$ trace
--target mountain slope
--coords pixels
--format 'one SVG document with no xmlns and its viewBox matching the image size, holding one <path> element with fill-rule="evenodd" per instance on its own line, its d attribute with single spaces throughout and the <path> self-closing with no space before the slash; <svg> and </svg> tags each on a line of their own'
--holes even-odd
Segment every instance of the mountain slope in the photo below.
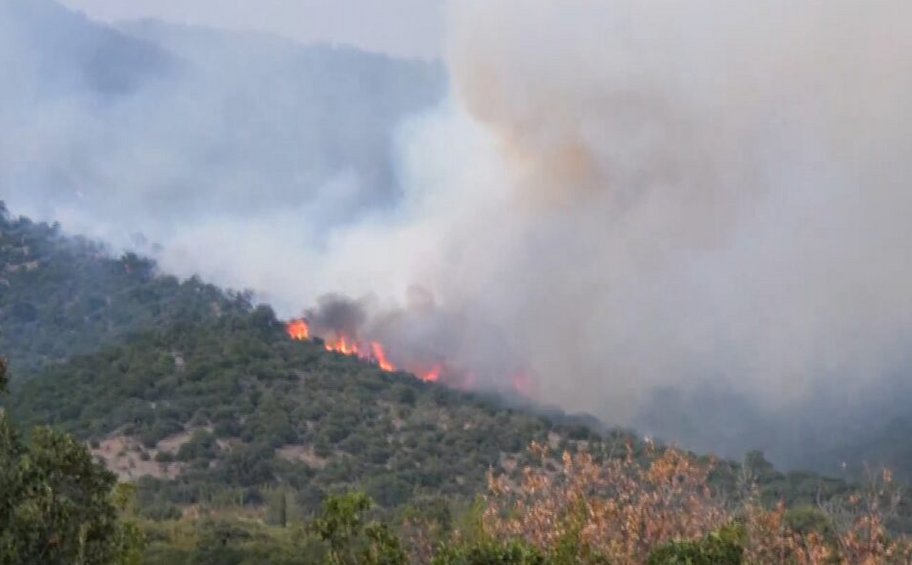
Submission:
<svg viewBox="0 0 912 565">
<path fill-rule="evenodd" d="M 105 346 L 120 342 L 130 334 L 182 320 L 198 321 L 215 318 L 218 313 L 246 311 L 251 307 L 246 296 L 223 292 L 196 279 L 182 282 L 173 277 L 160 275 L 151 261 L 129 254 L 114 260 L 103 246 L 86 240 L 64 237 L 57 226 L 33 222 L 26 218 L 10 216 L 0 202 L 0 349 L 9 359 L 18 379 L 26 379 L 48 364 L 62 361 L 74 355 L 93 352 Z"/>
<path fill-rule="evenodd" d="M 263 503 L 268 492 L 283 485 L 292 491 L 301 514 L 311 513 L 326 493 L 347 489 L 364 489 L 384 507 L 396 507 L 422 497 L 454 497 L 465 500 L 482 491 L 488 469 L 511 473 L 530 461 L 526 448 L 533 440 L 559 451 L 585 449 L 599 457 L 622 456 L 630 445 L 640 454 L 647 446 L 622 431 L 600 434 L 567 418 L 545 418 L 532 411 L 511 409 L 496 399 L 453 390 L 400 373 L 391 374 L 363 361 L 326 351 L 319 342 L 293 342 L 266 306 L 250 313 L 224 315 L 211 322 L 184 323 L 131 338 L 128 343 L 54 367 L 22 385 L 10 410 L 25 424 L 49 423 L 92 442 L 95 453 L 126 480 L 139 480 L 143 504 L 152 509 L 242 501 L 253 506 Z M 847 484 L 804 473 L 782 474 L 759 462 L 756 475 L 767 496 L 794 503 L 846 493 Z M 716 479 L 723 488 L 735 489 L 736 464 L 720 463 Z"/>
<path fill-rule="evenodd" d="M 389 374 L 351 358 L 329 353 L 316 343 L 292 342 L 268 309 L 261 308 L 250 314 L 226 315 L 209 324 L 181 324 L 130 339 L 127 344 L 53 368 L 22 386 L 12 411 L 25 424 L 50 423 L 82 438 L 95 440 L 98 454 L 106 457 L 125 479 L 145 474 L 176 479 L 156 486 L 171 503 L 195 504 L 217 492 L 241 488 L 255 501 L 260 490 L 279 483 L 294 486 L 305 500 L 318 500 L 326 490 L 345 486 L 365 488 L 381 505 L 396 506 L 419 494 L 470 496 L 481 489 L 486 471 L 519 456 L 531 440 L 545 441 L 560 429 L 533 415 L 503 408 L 475 396 L 424 383 L 407 374 Z M 115 444 L 129 453 L 123 455 L 109 453 Z M 158 470 L 139 462 L 158 459 Z"/>
<path fill-rule="evenodd" d="M 185 282 L 157 274 L 154 263 L 134 256 L 111 260 L 97 245 L 64 237 L 53 226 L 4 217 L 0 230 L 4 277 L 0 299 L 4 350 L 22 370 L 7 408 L 23 425 L 51 424 L 91 443 L 94 454 L 124 479 L 138 483 L 141 510 L 149 516 L 166 517 L 201 506 L 220 508 L 261 507 L 278 488 L 291 494 L 294 515 L 310 516 L 327 493 L 362 488 L 388 509 L 423 499 L 443 498 L 467 501 L 483 489 L 488 469 L 514 473 L 530 460 L 526 448 L 534 440 L 558 451 L 585 449 L 598 457 L 623 456 L 630 446 L 637 457 L 648 447 L 628 432 L 604 430 L 590 419 L 509 407 L 499 398 L 454 390 L 401 373 L 387 373 L 370 363 L 328 351 L 320 341 L 293 341 L 268 306 L 253 307 L 248 299 L 193 280 Z M 767 499 L 806 504 L 848 494 L 849 484 L 807 473 L 779 473 L 755 453 L 748 465 Z M 735 492 L 740 465 L 719 461 L 713 479 L 720 488 Z"/>
<path fill-rule="evenodd" d="M 50 103 L 75 93 L 91 96 L 96 102 L 128 95 L 177 70 L 181 62 L 159 46 L 89 20 L 83 16 L 67 10 L 52 0 L 5 0 L 0 6 L 0 58 L 6 79 L 0 86 L 0 97 L 9 97 L 23 103 L 31 100 Z"/>
</svg>

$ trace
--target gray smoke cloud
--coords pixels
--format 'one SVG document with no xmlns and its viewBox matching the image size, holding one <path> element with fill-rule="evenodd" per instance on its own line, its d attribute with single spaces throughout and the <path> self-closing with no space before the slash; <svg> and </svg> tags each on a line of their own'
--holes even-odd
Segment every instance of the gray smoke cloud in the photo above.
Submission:
<svg viewBox="0 0 912 565">
<path fill-rule="evenodd" d="M 786 459 L 792 452 L 775 435 L 815 437 L 851 416 L 855 423 L 879 410 L 903 380 L 912 330 L 912 267 L 908 260 L 912 127 L 907 101 L 912 93 L 912 4 L 897 0 L 862 5 L 852 0 L 749 0 L 637 1 L 460 0 L 447 9 L 450 96 L 429 113 L 445 82 L 434 71 L 378 59 L 362 65 L 326 52 L 311 63 L 321 71 L 294 88 L 274 77 L 297 72 L 270 42 L 139 25 L 123 29 L 146 49 L 142 86 L 135 86 L 136 63 L 87 97 L 67 82 L 48 95 L 47 68 L 23 63 L 36 47 L 3 40 L 0 58 L 30 76 L 35 93 L 4 83 L 3 139 L 1 193 L 14 209 L 59 218 L 73 229 L 107 237 L 138 232 L 157 244 L 162 268 L 256 291 L 288 315 L 297 314 L 328 291 L 358 298 L 367 333 L 381 336 L 392 352 L 416 352 L 482 373 L 486 382 L 521 369 L 535 398 L 708 448 L 767 447 Z"/>
<path fill-rule="evenodd" d="M 912 307 L 912 268 L 908 267 L 909 155 L 912 115 L 904 101 L 912 91 L 910 6 L 898 0 L 863 6 L 853 2 L 658 1 L 468 2 L 451 4 L 450 69 L 463 106 L 498 144 L 509 187 L 507 201 L 483 235 L 476 226 L 471 237 L 496 241 L 494 246 L 461 245 L 476 252 L 471 260 L 495 267 L 483 274 L 472 301 L 484 303 L 493 294 L 501 326 L 508 327 L 539 377 L 539 394 L 617 421 L 658 421 L 653 398 L 655 390 L 715 388 L 750 399 L 756 409 L 777 416 L 814 407 L 817 415 L 838 422 L 841 410 L 906 365 Z M 444 278 L 458 280 L 460 300 L 473 285 L 449 273 Z M 667 424 L 661 432 L 678 437 L 686 430 Z M 713 429 L 696 429 L 695 435 L 720 434 Z M 733 403 L 729 414 L 749 416 Z M 703 407 L 690 403 L 698 418 Z M 835 402 L 815 401 L 824 394 Z"/>
<path fill-rule="evenodd" d="M 0 60 L 4 74 L 0 94 L 0 195 L 14 212 L 61 221 L 66 229 L 110 241 L 116 248 L 135 247 L 145 241 L 157 246 L 140 249 L 157 255 L 165 269 L 185 276 L 197 272 L 229 286 L 251 288 L 288 310 L 296 288 L 333 288 L 329 280 L 312 280 L 337 229 L 360 222 L 383 221 L 402 197 L 395 181 L 394 128 L 404 117 L 433 107 L 446 93 L 446 73 L 440 64 L 399 60 L 340 47 L 304 46 L 269 37 L 135 21 L 116 29 L 92 22 L 50 0 L 6 0 L 0 4 Z"/>
</svg>

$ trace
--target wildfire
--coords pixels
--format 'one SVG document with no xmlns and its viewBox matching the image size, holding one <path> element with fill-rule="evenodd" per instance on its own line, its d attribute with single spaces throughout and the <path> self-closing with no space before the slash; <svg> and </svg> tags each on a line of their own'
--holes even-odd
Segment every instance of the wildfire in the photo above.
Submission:
<svg viewBox="0 0 912 565">
<path fill-rule="evenodd" d="M 287 332 L 291 339 L 299 341 L 304 341 L 310 339 L 310 328 L 306 321 L 302 320 L 295 320 L 287 323 Z"/>
<path fill-rule="evenodd" d="M 338 352 L 344 355 L 351 356 L 362 357 L 362 355 L 358 343 L 344 335 L 337 336 L 335 340 L 329 340 L 325 341 L 325 348 L 330 351 Z"/>
<path fill-rule="evenodd" d="M 371 342 L 369 348 L 360 343 L 356 340 L 344 334 L 338 334 L 335 338 L 324 340 L 324 346 L 326 350 L 349 356 L 357 357 L 377 364 L 383 371 L 394 372 L 398 369 L 390 362 L 382 345 L 378 342 Z M 292 340 L 301 341 L 308 341 L 310 337 L 310 327 L 306 320 L 293 320 L 286 325 L 287 334 Z"/>
<path fill-rule="evenodd" d="M 382 370 L 389 372 L 392 372 L 396 370 L 395 366 L 388 360 L 383 346 L 378 342 L 371 342 L 371 348 L 373 357 Z"/>
<path fill-rule="evenodd" d="M 333 338 L 324 339 L 324 348 L 329 351 L 356 358 L 375 364 L 384 372 L 396 372 L 399 368 L 390 360 L 383 344 L 377 341 L 364 342 L 343 333 L 336 333 Z M 475 388 L 476 377 L 474 373 L 447 366 L 444 362 L 436 361 L 432 362 L 415 360 L 415 363 L 404 363 L 403 369 L 411 373 L 424 382 L 443 382 L 457 389 L 468 390 Z M 312 335 L 310 326 L 306 320 L 298 319 L 287 323 L 286 330 L 289 337 L 296 341 L 309 341 Z M 518 373 L 511 378 L 514 391 L 526 397 L 530 396 L 531 381 L 526 373 Z"/>
<path fill-rule="evenodd" d="M 421 374 L 419 376 L 420 379 L 426 382 L 438 382 L 440 378 L 443 368 L 440 364 L 434 366 L 431 370 Z"/>
</svg>

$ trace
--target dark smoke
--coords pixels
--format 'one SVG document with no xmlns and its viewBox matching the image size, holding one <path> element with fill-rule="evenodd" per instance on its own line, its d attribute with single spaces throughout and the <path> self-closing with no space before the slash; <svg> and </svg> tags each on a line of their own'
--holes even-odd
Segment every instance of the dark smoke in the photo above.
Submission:
<svg viewBox="0 0 912 565">
<path fill-rule="evenodd" d="M 311 324 L 314 331 L 319 335 L 331 334 L 356 339 L 363 335 L 362 328 L 367 321 L 368 317 L 365 304 L 336 294 L 330 294 L 318 298 L 316 307 L 307 311 L 305 317 Z"/>
</svg>

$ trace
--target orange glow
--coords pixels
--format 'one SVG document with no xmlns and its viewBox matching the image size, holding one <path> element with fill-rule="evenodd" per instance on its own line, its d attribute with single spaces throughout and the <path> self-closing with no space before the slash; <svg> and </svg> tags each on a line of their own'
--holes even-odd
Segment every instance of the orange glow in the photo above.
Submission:
<svg viewBox="0 0 912 565">
<path fill-rule="evenodd" d="M 359 347 L 357 343 L 349 338 L 345 335 L 341 334 L 334 340 L 329 340 L 324 343 L 327 350 L 337 352 L 344 355 L 361 357 Z"/>
<path fill-rule="evenodd" d="M 422 381 L 429 382 L 435 382 L 439 381 L 443 368 L 440 364 L 435 365 L 433 369 L 419 376 Z"/>
<path fill-rule="evenodd" d="M 310 329 L 308 324 L 305 320 L 299 319 L 301 320 L 293 320 L 286 325 L 286 331 L 290 338 L 297 341 L 305 341 L 310 339 Z"/>
<path fill-rule="evenodd" d="M 516 373 L 512 379 L 512 385 L 515 392 L 527 398 L 531 396 L 531 380 L 528 374 L 524 373 Z"/>
<path fill-rule="evenodd" d="M 392 372 L 396 370 L 395 366 L 388 360 L 383 346 L 378 342 L 371 342 L 371 348 L 374 360 L 375 360 L 381 369 L 387 372 Z"/>
<path fill-rule="evenodd" d="M 322 338 L 325 350 L 358 359 L 373 364 L 385 372 L 395 372 L 400 370 L 413 374 L 417 379 L 429 383 L 442 383 L 459 390 L 473 390 L 478 386 L 475 372 L 463 368 L 450 366 L 444 361 L 431 361 L 427 359 L 401 357 L 401 351 L 396 363 L 392 363 L 387 349 L 381 341 L 362 340 L 341 331 L 334 331 L 330 337 L 312 333 L 312 329 L 307 320 L 298 319 L 287 322 L 286 327 L 287 334 L 292 340 L 305 341 Z M 519 371 L 510 378 L 513 390 L 524 397 L 531 397 L 532 387 L 530 376 Z"/>
<path fill-rule="evenodd" d="M 336 352 L 348 356 L 357 357 L 364 360 L 374 362 L 384 371 L 389 372 L 397 371 L 395 365 L 390 362 L 382 345 L 378 342 L 371 342 L 369 347 L 364 343 L 360 343 L 356 340 L 349 337 L 344 334 L 338 334 L 336 338 L 325 342 L 325 348 L 329 351 Z"/>
</svg>

